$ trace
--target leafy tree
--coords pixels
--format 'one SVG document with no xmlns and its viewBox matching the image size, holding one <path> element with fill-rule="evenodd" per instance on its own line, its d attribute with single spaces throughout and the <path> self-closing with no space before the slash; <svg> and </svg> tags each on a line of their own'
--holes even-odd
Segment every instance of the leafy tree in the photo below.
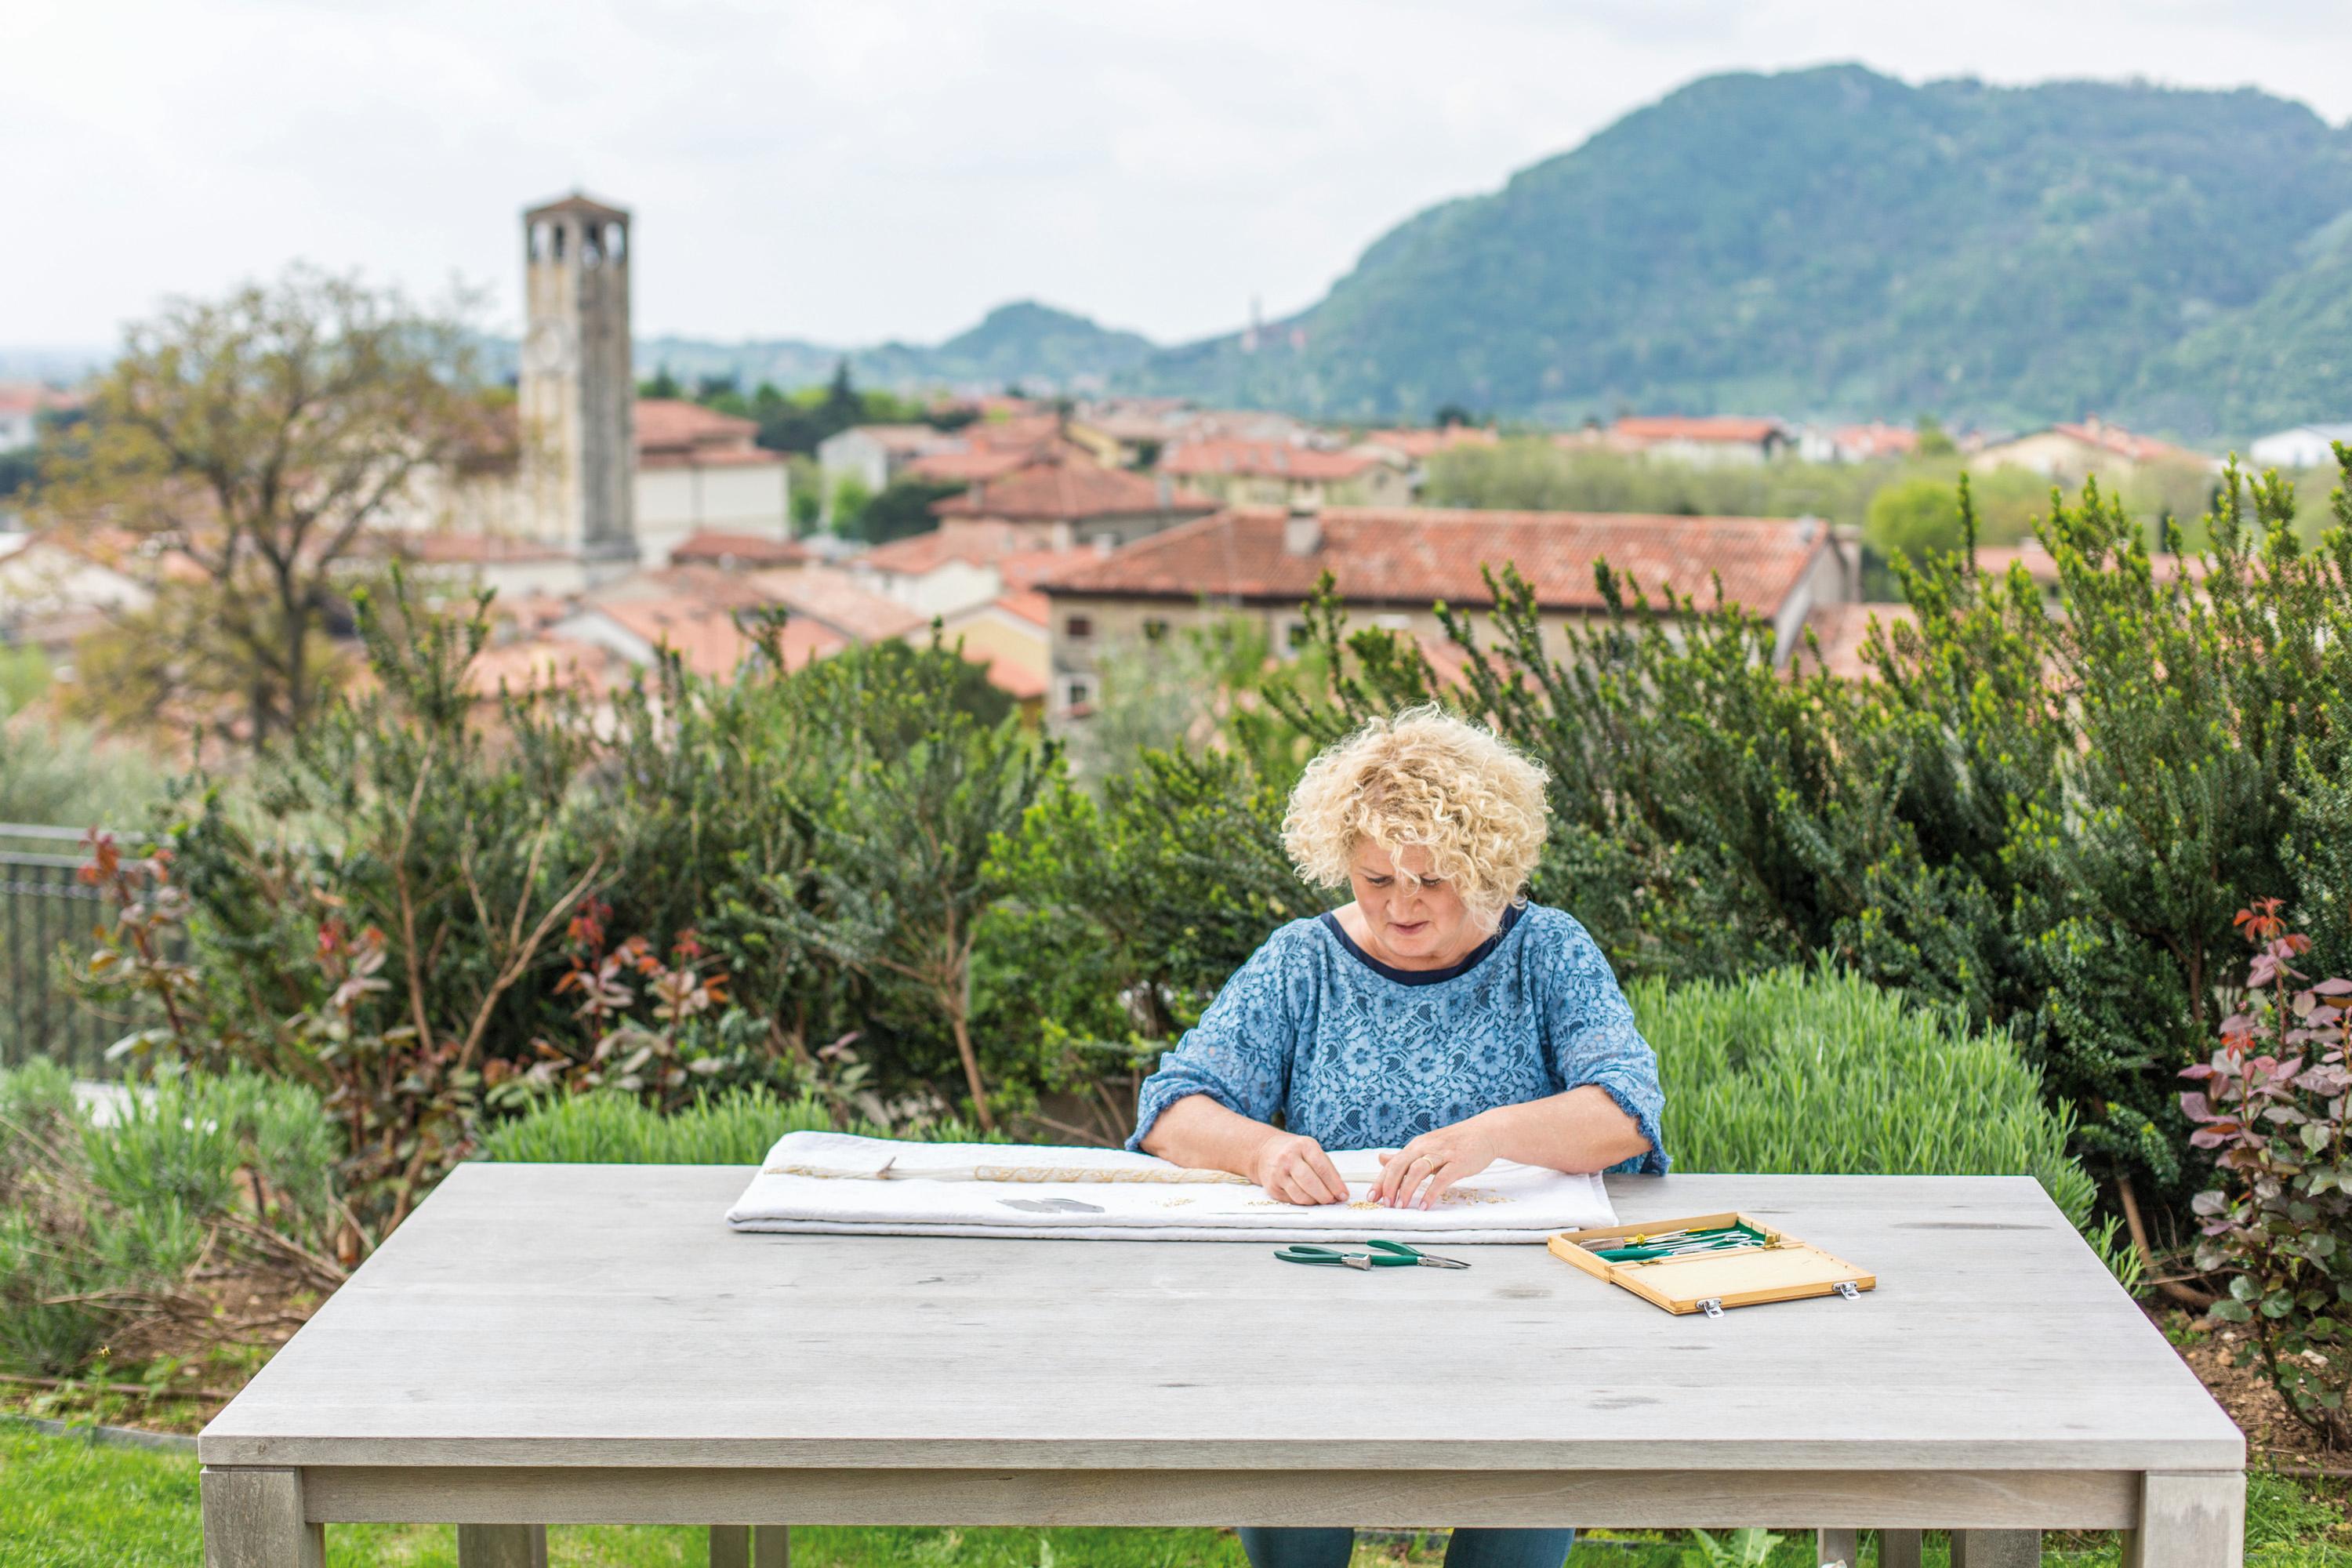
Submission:
<svg viewBox="0 0 2352 1568">
<path fill-rule="evenodd" d="M 1960 505 L 1952 486 L 1936 479 L 1923 477 L 1886 486 L 1871 498 L 1864 539 L 1883 559 L 1902 556 L 1916 561 L 1962 548 L 1964 542 Z"/>
<path fill-rule="evenodd" d="M 226 723 L 254 745 L 306 723 L 331 682 L 323 638 L 342 617 L 350 560 L 366 531 L 458 453 L 478 428 L 469 336 L 455 316 L 422 313 L 396 293 L 296 266 L 273 285 L 249 284 L 217 300 L 180 300 L 127 331 L 122 353 L 92 387 L 88 442 L 68 450 L 43 487 L 43 510 L 67 528 L 121 528 L 154 542 L 193 570 L 192 578 L 165 575 L 153 609 L 124 617 L 87 662 L 100 678 L 82 684 L 94 706 L 136 721 L 166 711 Z"/>
<path fill-rule="evenodd" d="M 877 544 L 936 529 L 939 521 L 930 510 L 934 502 L 962 492 L 965 487 L 955 483 L 939 483 L 901 476 L 854 510 L 855 537 Z"/>
<path fill-rule="evenodd" d="M 1923 458 L 1948 458 L 1958 455 L 1958 445 L 1940 422 L 1933 415 L 1921 415 L 1916 424 L 1917 441 L 1916 455 Z"/>
<path fill-rule="evenodd" d="M 863 537 L 864 515 L 873 496 L 864 481 L 854 473 L 837 479 L 831 495 L 832 530 L 843 538 L 856 539 Z"/>
<path fill-rule="evenodd" d="M 862 976 L 893 979 L 934 1010 L 952 1041 L 974 1118 L 985 1131 L 997 1126 L 980 1045 L 972 1033 L 974 952 L 987 915 L 1011 887 L 990 850 L 997 838 L 1014 830 L 1058 769 L 1057 749 L 1010 718 L 986 724 L 956 704 L 954 684 L 926 677 L 926 667 L 959 656 L 936 645 L 919 660 L 845 658 L 812 667 L 811 696 L 835 715 L 831 770 L 786 804 L 792 820 L 815 853 L 789 877 L 769 877 L 751 895 L 754 906 L 775 918 L 779 935 Z"/>
<path fill-rule="evenodd" d="M 683 387 L 666 363 L 660 366 L 653 377 L 638 384 L 638 396 L 648 399 L 677 400 L 685 395 Z"/>
</svg>

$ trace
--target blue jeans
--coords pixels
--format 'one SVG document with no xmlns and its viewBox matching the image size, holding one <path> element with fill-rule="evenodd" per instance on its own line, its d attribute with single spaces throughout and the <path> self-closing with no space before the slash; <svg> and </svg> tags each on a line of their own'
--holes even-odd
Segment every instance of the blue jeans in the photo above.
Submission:
<svg viewBox="0 0 2352 1568">
<path fill-rule="evenodd" d="M 1446 1552 L 1444 1568 L 1560 1568 L 1575 1540 L 1573 1529 L 1473 1528 L 1454 1530 Z M 1238 1532 L 1252 1568 L 1347 1568 L 1352 1552 L 1354 1531 L 1342 1527 L 1281 1528 L 1243 1527 Z"/>
</svg>

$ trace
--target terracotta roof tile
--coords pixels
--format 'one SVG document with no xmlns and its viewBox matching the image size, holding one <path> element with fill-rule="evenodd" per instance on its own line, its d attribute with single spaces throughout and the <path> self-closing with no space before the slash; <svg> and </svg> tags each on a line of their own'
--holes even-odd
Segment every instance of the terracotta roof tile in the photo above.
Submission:
<svg viewBox="0 0 2352 1568">
<path fill-rule="evenodd" d="M 1784 430 L 1780 421 L 1769 418 L 1737 416 L 1625 416 L 1616 421 L 1612 430 L 1620 437 L 1643 442 L 1676 440 L 1756 444 Z"/>
<path fill-rule="evenodd" d="M 1438 429 L 1390 428 L 1367 431 L 1357 445 L 1382 447 L 1417 460 L 1426 458 L 1441 451 L 1462 446 L 1494 446 L 1500 441 L 1495 429 L 1470 426 L 1455 425 Z"/>
<path fill-rule="evenodd" d="M 662 448 L 685 447 L 708 444 L 723 446 L 749 442 L 759 427 L 754 420 L 725 415 L 686 400 L 639 398 L 635 404 L 635 439 L 641 452 L 649 447 Z"/>
<path fill-rule="evenodd" d="M 1216 501 L 1174 487 L 1163 497 L 1160 479 L 1121 469 L 1108 468 L 1075 457 L 1060 456 L 1035 461 L 1010 473 L 981 482 L 965 494 L 933 503 L 932 511 L 941 517 L 981 517 L 1075 521 L 1096 517 L 1208 512 L 1215 510 Z"/>
<path fill-rule="evenodd" d="M 1001 577 L 1008 588 L 1016 590 L 1031 588 L 1061 572 L 1104 559 L 1100 552 L 1088 545 L 1066 549 L 1027 549 L 1003 558 L 997 563 Z"/>
<path fill-rule="evenodd" d="M 877 545 L 851 559 L 853 565 L 889 574 L 921 576 L 953 560 L 974 565 L 988 564 L 1032 549 L 1034 530 L 985 518 L 949 520 L 935 529 Z"/>
<path fill-rule="evenodd" d="M 1320 514 L 1321 541 L 1311 553 L 1292 554 L 1284 547 L 1287 512 L 1277 508 L 1242 508 L 1149 536 L 1106 557 L 1057 573 L 1041 586 L 1047 592 L 1191 600 L 1204 597 L 1297 602 L 1307 598 L 1328 569 L 1342 598 L 1358 603 L 1423 605 L 1439 600 L 1475 606 L 1492 602 L 1479 568 L 1515 563 L 1546 608 L 1597 611 L 1604 606 L 1594 580 L 1594 563 L 1605 560 L 1654 597 L 1664 586 L 1710 600 L 1713 575 L 1720 575 L 1726 598 L 1766 614 L 1780 605 L 1830 540 L 1819 521 L 1393 508 L 1325 508 Z"/>
<path fill-rule="evenodd" d="M 2077 424 L 2060 424 L 2052 427 L 2055 432 L 2136 462 L 2162 461 L 2201 463 L 2208 461 L 2201 455 L 2155 438 L 2142 436 L 2092 417 Z"/>
<path fill-rule="evenodd" d="M 1042 627 L 1050 626 L 1051 603 L 1045 594 L 1032 589 L 1013 589 L 1001 595 L 992 603 L 1007 613 Z"/>
<path fill-rule="evenodd" d="M 856 642 L 871 642 L 906 636 L 928 625 L 928 619 L 902 605 L 861 587 L 848 574 L 835 567 L 814 564 L 794 569 L 757 572 L 746 580 L 771 602 L 783 605 L 793 617 L 815 621 Z"/>
<path fill-rule="evenodd" d="M 1276 478 L 1307 481 L 1343 481 L 1359 476 L 1381 463 L 1379 457 L 1359 451 L 1335 452 L 1271 441 L 1221 439 L 1181 443 L 1161 457 L 1159 470 L 1179 478 L 1230 475 Z"/>
<path fill-rule="evenodd" d="M 1805 626 L 1814 633 L 1820 647 L 1819 668 L 1847 679 L 1874 679 L 1875 672 L 1861 659 L 1862 650 L 1872 623 L 1890 628 L 1898 622 L 1916 624 L 1916 613 L 1906 603 L 1850 603 L 1817 606 L 1808 614 Z M 1815 665 L 1801 645 L 1792 654 L 1788 668 L 1792 677 L 1811 672 Z"/>
<path fill-rule="evenodd" d="M 673 565 L 702 564 L 726 568 L 736 566 L 777 566 L 796 564 L 811 558 L 806 548 L 796 542 L 767 535 L 716 530 L 699 530 L 671 550 L 670 561 Z"/>
<path fill-rule="evenodd" d="M 625 600 L 599 605 L 594 610 L 651 645 L 673 649 L 691 672 L 718 679 L 731 677 L 759 645 L 738 622 L 736 611 L 698 598 L 682 595 Z M 835 630 L 813 621 L 786 617 L 780 644 L 787 668 L 796 668 L 844 647 L 847 640 Z"/>
</svg>

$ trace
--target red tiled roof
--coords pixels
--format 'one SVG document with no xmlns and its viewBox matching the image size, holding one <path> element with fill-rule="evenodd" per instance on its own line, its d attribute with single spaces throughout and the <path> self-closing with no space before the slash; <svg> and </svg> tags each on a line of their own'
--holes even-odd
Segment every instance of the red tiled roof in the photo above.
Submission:
<svg viewBox="0 0 2352 1568">
<path fill-rule="evenodd" d="M 635 402 L 635 430 L 638 447 L 673 447 L 697 445 L 738 443 L 754 437 L 759 427 L 754 420 L 729 416 L 686 400 L 641 398 Z"/>
<path fill-rule="evenodd" d="M 2206 460 L 2192 451 L 2150 437 L 2145 437 L 2091 417 L 2079 424 L 2060 424 L 2052 427 L 2057 433 L 2137 462 L 2157 461 L 2201 462 Z"/>
<path fill-rule="evenodd" d="M 992 602 L 995 606 L 1019 618 L 1043 627 L 1050 624 L 1050 602 L 1045 595 L 1034 589 L 1014 589 L 1003 594 Z"/>
<path fill-rule="evenodd" d="M 1832 675 L 1850 679 L 1871 679 L 1876 672 L 1862 661 L 1862 650 L 1872 623 L 1890 628 L 1898 622 L 1916 624 L 1916 612 L 1906 603 L 1864 603 L 1832 604 L 1815 607 L 1806 616 L 1806 626 L 1814 633 L 1820 647 L 1819 667 Z M 1792 653 L 1789 669 L 1792 677 L 1811 672 L 1811 659 L 1801 645 Z"/>
<path fill-rule="evenodd" d="M 1593 563 L 1604 560 L 1655 598 L 1663 586 L 1711 601 L 1713 575 L 1719 575 L 1726 598 L 1765 615 L 1778 609 L 1829 541 L 1828 529 L 1817 521 L 1392 508 L 1325 508 L 1320 514 L 1320 542 L 1310 554 L 1292 554 L 1284 547 L 1287 513 L 1277 508 L 1242 508 L 1146 537 L 1102 559 L 1062 572 L 1040 586 L 1051 593 L 1193 600 L 1202 597 L 1297 602 L 1310 596 L 1322 572 L 1331 572 L 1341 598 L 1356 603 L 1424 605 L 1439 600 L 1472 606 L 1492 603 L 1479 568 L 1515 563 L 1544 608 L 1596 611 L 1605 607 L 1594 580 Z"/>
<path fill-rule="evenodd" d="M 1980 575 L 2006 575 L 2014 565 L 2021 564 L 2035 582 L 2052 587 L 2061 580 L 2056 561 L 2038 540 L 2029 539 L 2015 546 L 1979 546 L 1974 555 L 1975 567 Z M 2156 581 L 2167 582 L 2184 573 L 2188 581 L 2200 582 L 2210 569 L 2208 560 L 2200 554 L 2184 557 L 2158 552 L 2150 555 L 2151 573 Z"/>
<path fill-rule="evenodd" d="M 1770 436 L 1783 432 L 1780 421 L 1762 417 L 1659 416 L 1622 417 L 1614 424 L 1613 432 L 1620 437 L 1644 442 L 1676 440 L 1748 444 L 1759 444 Z"/>
<path fill-rule="evenodd" d="M 1864 458 L 1906 455 L 1915 452 L 1918 446 L 1918 434 L 1916 428 L 1874 422 L 1871 424 L 1842 426 L 1832 431 L 1831 439 L 1833 447 L 1838 452 Z"/>
<path fill-rule="evenodd" d="M 371 551 L 427 564 L 506 564 L 564 562 L 572 558 L 563 548 L 542 542 L 503 535 L 431 530 L 412 531 L 378 531 L 369 536 Z"/>
<path fill-rule="evenodd" d="M 1108 468 L 1075 457 L 1059 456 L 1035 461 L 1003 476 L 982 481 L 963 495 L 935 502 L 931 510 L 940 517 L 992 517 L 1075 521 L 1096 517 L 1208 512 L 1215 510 L 1216 501 L 1174 487 L 1163 497 L 1159 479 L 1121 469 Z"/>
<path fill-rule="evenodd" d="M 613 656 L 603 647 L 569 637 L 537 636 L 486 647 L 478 652 L 464 671 L 463 687 L 477 697 L 493 697 L 502 687 L 515 692 L 583 685 L 598 689 L 612 686 Z"/>
<path fill-rule="evenodd" d="M 774 595 L 762 587 L 761 575 L 704 563 L 686 563 L 665 568 L 638 570 L 598 585 L 584 595 L 586 601 L 598 605 L 647 599 L 682 598 L 731 611 L 756 607 L 774 602 Z"/>
<path fill-rule="evenodd" d="M 989 656 L 975 652 L 963 655 L 968 662 L 984 665 L 989 683 L 1018 700 L 1034 700 L 1043 698 L 1049 687 L 1046 674 L 1007 656 Z"/>
<path fill-rule="evenodd" d="M 928 424 L 877 424 L 851 426 L 841 434 L 855 434 L 878 444 L 891 456 L 898 458 L 961 446 L 960 438 Z"/>
<path fill-rule="evenodd" d="M 1307 481 L 1342 481 L 1358 476 L 1379 464 L 1379 458 L 1360 452 L 1331 452 L 1275 441 L 1223 439 L 1181 443 L 1164 455 L 1158 465 L 1161 472 L 1182 478 L 1227 475 L 1276 478 Z"/>
<path fill-rule="evenodd" d="M 901 471 L 905 477 L 935 483 L 971 483 L 994 478 L 1024 466 L 1034 459 L 1034 453 L 1021 449 L 966 448 L 929 452 L 907 464 Z"/>
<path fill-rule="evenodd" d="M 723 679 L 732 675 L 759 645 L 739 624 L 735 611 L 691 595 L 617 600 L 595 605 L 595 611 L 652 645 L 676 650 L 688 669 L 700 676 Z M 781 648 L 787 668 L 796 668 L 846 647 L 846 639 L 836 631 L 814 621 L 788 616 L 782 631 Z"/>
<path fill-rule="evenodd" d="M 922 576 L 951 561 L 978 565 L 988 564 L 1032 548 L 1032 530 L 992 519 L 954 519 L 929 531 L 875 546 L 852 559 L 852 564 L 888 574 Z"/>
<path fill-rule="evenodd" d="M 38 384 L 0 384 L 0 415 L 17 415 L 54 410 L 60 411 L 80 406 L 81 400 L 77 395 L 54 390 Z"/>
<path fill-rule="evenodd" d="M 1081 546 L 1068 549 L 1028 549 L 1003 558 L 997 563 L 1001 577 L 1008 588 L 1016 590 L 1031 588 L 1066 569 L 1082 565 L 1102 558 L 1099 552 L 1090 547 Z"/>
<path fill-rule="evenodd" d="M 1495 429 L 1454 424 L 1442 429 L 1391 428 L 1368 431 L 1358 445 L 1381 447 L 1414 459 L 1423 459 L 1452 447 L 1465 445 L 1493 446 L 1500 440 Z"/>
<path fill-rule="evenodd" d="M 747 582 L 770 602 L 782 605 L 794 617 L 818 622 L 856 642 L 873 642 L 908 635 L 928 625 L 928 618 L 894 601 L 862 588 L 845 573 L 835 567 L 814 564 L 794 569 L 764 571 L 751 574 Z"/>
<path fill-rule="evenodd" d="M 768 535 L 714 530 L 699 530 L 672 549 L 669 559 L 673 565 L 705 564 L 725 568 L 734 566 L 778 566 L 797 564 L 809 559 L 809 552 L 798 542 Z"/>
</svg>

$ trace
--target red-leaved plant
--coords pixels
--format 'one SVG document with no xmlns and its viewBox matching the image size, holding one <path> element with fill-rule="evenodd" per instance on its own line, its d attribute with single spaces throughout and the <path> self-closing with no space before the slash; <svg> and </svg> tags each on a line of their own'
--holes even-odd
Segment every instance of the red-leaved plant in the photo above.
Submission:
<svg viewBox="0 0 2352 1568">
<path fill-rule="evenodd" d="M 2210 1309 L 2214 1319 L 2243 1327 L 2240 1364 L 2257 1360 L 2296 1415 L 2334 1447 L 2352 1444 L 2344 1402 L 2352 1370 L 2352 1163 L 2347 1163 L 2347 1099 L 2351 1099 L 2352 981 L 2336 977 L 2309 984 L 2293 963 L 2311 946 L 2308 937 L 2288 931 L 2275 898 L 2240 910 L 2235 923 L 2255 949 L 2241 1005 L 2221 1024 L 2221 1042 L 2210 1061 L 2182 1071 L 2202 1087 L 2181 1093 L 2181 1109 L 2198 1125 L 2191 1144 L 2215 1151 L 2219 1185 L 2193 1200 L 2201 1223 L 2197 1265 L 2229 1276 L 2228 1293 Z"/>
</svg>

